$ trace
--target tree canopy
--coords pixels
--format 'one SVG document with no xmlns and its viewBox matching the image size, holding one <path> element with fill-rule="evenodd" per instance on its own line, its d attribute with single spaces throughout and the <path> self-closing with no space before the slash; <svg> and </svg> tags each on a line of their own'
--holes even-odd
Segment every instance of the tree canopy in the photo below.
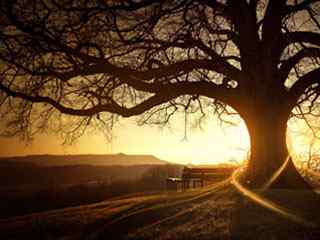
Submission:
<svg viewBox="0 0 320 240">
<path fill-rule="evenodd" d="M 320 5 L 318 0 L 195 0 L 127 0 L 123 1 L 79 0 L 30 0 L 8 1 L 2 0 L 0 7 L 0 105 L 1 117 L 9 124 L 6 129 L 7 133 L 14 134 L 45 129 L 52 118 L 55 129 L 71 125 L 72 132 L 80 132 L 93 122 L 100 122 L 112 126 L 116 116 L 130 117 L 136 115 L 145 114 L 144 122 L 152 121 L 153 117 L 158 121 L 167 122 L 179 108 L 203 112 L 203 105 L 213 105 L 217 113 L 228 111 L 226 104 L 240 112 L 280 104 L 281 110 L 291 112 L 294 106 L 308 99 L 310 104 L 300 107 L 301 116 L 317 104 L 320 76 L 319 60 L 320 54 Z M 68 115 L 77 117 L 67 123 L 62 120 Z M 204 101 L 201 96 L 211 98 Z"/>
</svg>

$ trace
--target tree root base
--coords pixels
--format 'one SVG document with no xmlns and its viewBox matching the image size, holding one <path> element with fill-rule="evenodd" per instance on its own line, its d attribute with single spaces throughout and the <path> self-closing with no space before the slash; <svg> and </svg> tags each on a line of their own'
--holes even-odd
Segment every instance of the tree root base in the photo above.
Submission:
<svg viewBox="0 0 320 240">
<path fill-rule="evenodd" d="M 251 175 L 249 173 L 243 174 L 246 175 L 242 177 L 242 181 L 247 187 L 255 189 L 255 188 L 259 189 L 260 188 L 275 189 L 308 190 L 312 191 L 312 187 L 300 174 L 297 170 L 293 163 L 291 157 L 286 165 L 279 174 L 280 175 L 276 176 L 266 187 L 266 182 L 269 181 L 270 177 L 267 180 L 258 174 L 255 174 L 255 178 L 251 179 L 247 176 Z"/>
</svg>

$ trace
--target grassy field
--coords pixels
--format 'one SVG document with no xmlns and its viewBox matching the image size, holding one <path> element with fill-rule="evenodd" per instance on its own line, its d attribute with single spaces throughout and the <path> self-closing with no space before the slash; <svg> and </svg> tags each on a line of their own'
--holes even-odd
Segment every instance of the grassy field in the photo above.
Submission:
<svg viewBox="0 0 320 240">
<path fill-rule="evenodd" d="M 177 192 L 157 193 L 146 195 L 142 193 L 138 194 L 134 194 L 112 199 L 95 204 L 85 205 L 38 213 L 4 219 L 0 219 L 0 238 L 5 239 L 9 238 L 16 239 L 23 239 L 27 236 L 46 238 L 65 238 L 76 239 L 91 235 L 99 235 L 99 233 L 105 231 L 108 224 L 125 221 L 140 214 L 144 214 L 159 209 L 165 209 L 179 205 L 183 205 L 186 202 L 195 201 L 208 193 L 210 187 L 201 189 L 187 191 L 182 193 Z M 151 220 L 146 218 L 146 221 Z"/>
<path fill-rule="evenodd" d="M 114 239 L 228 239 L 319 239 L 320 233 L 318 228 L 303 225 L 293 221 L 253 202 L 245 196 L 241 195 L 229 181 L 225 181 L 216 184 L 197 189 L 184 192 L 176 192 L 129 195 L 94 204 L 80 206 L 10 218 L 0 220 L 0 239 Z M 284 206 L 287 210 L 296 214 L 303 218 L 307 218 L 317 224 L 319 217 L 318 211 L 319 201 L 314 201 L 314 198 L 302 192 L 278 190 L 261 194 L 266 198 L 272 199 L 278 204 Z"/>
</svg>

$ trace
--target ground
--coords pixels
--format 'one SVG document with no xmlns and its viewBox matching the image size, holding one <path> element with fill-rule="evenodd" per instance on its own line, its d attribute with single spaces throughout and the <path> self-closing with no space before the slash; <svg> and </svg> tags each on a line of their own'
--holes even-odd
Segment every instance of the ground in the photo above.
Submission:
<svg viewBox="0 0 320 240">
<path fill-rule="evenodd" d="M 318 226 L 320 226 L 318 208 L 320 202 L 313 193 L 307 192 L 277 190 L 256 194 L 270 200 L 275 208 L 279 207 L 285 214 L 270 209 L 254 201 L 250 197 L 240 193 L 230 180 L 211 185 L 201 189 L 192 190 L 181 193 L 172 192 L 147 195 L 132 195 L 106 201 L 100 203 L 28 215 L 0 220 L 0 239 L 25 239 L 29 237 L 36 239 L 132 239 L 249 239 L 319 239 L 320 233 Z"/>
</svg>

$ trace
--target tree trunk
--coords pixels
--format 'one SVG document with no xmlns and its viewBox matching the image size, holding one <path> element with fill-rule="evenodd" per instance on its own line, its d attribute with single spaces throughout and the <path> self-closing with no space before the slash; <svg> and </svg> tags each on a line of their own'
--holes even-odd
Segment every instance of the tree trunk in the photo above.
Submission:
<svg viewBox="0 0 320 240">
<path fill-rule="evenodd" d="M 289 114 L 285 114 L 285 112 L 275 106 L 276 107 L 269 107 L 262 107 L 252 112 L 254 114 L 243 114 L 242 117 L 243 117 L 250 135 L 251 151 L 250 157 L 247 168 L 245 180 L 248 185 L 252 187 L 262 187 L 269 182 L 271 184 L 267 187 L 276 188 L 292 188 L 303 189 L 310 188 L 310 186 L 301 176 L 290 159 L 281 172 L 279 170 L 283 165 L 288 157 L 288 152 L 286 142 L 286 136 L 287 122 Z M 280 174 L 274 174 L 278 172 Z"/>
</svg>

